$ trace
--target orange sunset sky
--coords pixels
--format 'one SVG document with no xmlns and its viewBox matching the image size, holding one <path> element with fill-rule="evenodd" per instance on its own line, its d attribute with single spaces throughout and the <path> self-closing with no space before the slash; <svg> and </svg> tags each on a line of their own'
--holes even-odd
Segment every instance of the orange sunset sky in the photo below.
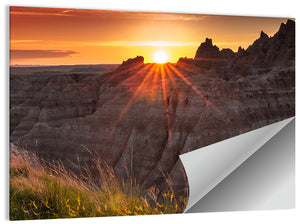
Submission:
<svg viewBox="0 0 300 224">
<path fill-rule="evenodd" d="M 175 62 L 181 57 L 194 57 L 197 49 L 201 42 L 205 41 L 206 37 L 212 38 L 213 42 L 220 48 L 231 48 L 234 52 L 241 46 L 246 49 L 253 41 L 259 37 L 261 30 L 271 36 L 278 30 L 281 22 L 286 22 L 287 18 L 248 17 L 167 13 L 118 11 L 113 11 L 78 9 L 48 8 L 22 7 L 10 7 L 10 64 L 33 65 L 59 65 L 82 64 L 119 64 L 123 61 L 138 55 L 144 56 L 146 62 L 153 62 L 153 54 L 159 50 L 165 51 L 170 62 Z"/>
</svg>

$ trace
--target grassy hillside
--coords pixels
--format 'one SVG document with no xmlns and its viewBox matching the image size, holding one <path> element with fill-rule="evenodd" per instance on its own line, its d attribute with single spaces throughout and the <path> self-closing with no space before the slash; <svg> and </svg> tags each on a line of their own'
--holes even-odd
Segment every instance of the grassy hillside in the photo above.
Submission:
<svg viewBox="0 0 300 224">
<path fill-rule="evenodd" d="M 86 217 L 107 216 L 136 215 L 158 214 L 171 213 L 179 213 L 183 212 L 186 202 L 185 198 L 175 199 L 173 192 L 166 192 L 162 195 L 162 199 L 159 204 L 154 189 L 147 192 L 140 193 L 138 187 L 130 177 L 128 180 L 120 180 L 114 174 L 113 169 L 95 155 L 94 164 L 97 168 L 99 177 L 96 181 L 87 167 L 82 168 L 82 175 L 76 175 L 64 168 L 62 164 L 50 164 L 37 158 L 36 156 L 24 150 L 17 149 L 13 149 L 10 154 L 10 220 L 36 219 L 57 218 Z"/>
</svg>

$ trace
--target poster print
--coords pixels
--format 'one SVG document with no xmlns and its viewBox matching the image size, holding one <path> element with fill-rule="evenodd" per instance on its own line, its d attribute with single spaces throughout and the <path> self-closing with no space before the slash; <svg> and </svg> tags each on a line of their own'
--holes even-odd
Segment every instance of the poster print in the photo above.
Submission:
<svg viewBox="0 0 300 224">
<path fill-rule="evenodd" d="M 38 219 L 183 213 L 188 201 L 189 185 L 185 171 L 178 155 L 200 148 L 294 116 L 295 112 L 295 23 L 293 19 L 279 18 L 141 12 L 51 8 L 22 7 L 12 6 L 10 10 L 10 216 L 10 220 Z"/>
</svg>

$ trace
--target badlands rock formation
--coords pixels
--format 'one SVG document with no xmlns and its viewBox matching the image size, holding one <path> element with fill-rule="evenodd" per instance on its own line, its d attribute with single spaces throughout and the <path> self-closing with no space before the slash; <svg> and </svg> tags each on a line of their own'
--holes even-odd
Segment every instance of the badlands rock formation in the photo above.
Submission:
<svg viewBox="0 0 300 224">
<path fill-rule="evenodd" d="M 241 49 L 235 54 L 230 50 L 219 50 L 208 38 L 199 48 L 194 59 L 181 58 L 176 65 L 168 64 L 161 66 L 153 64 L 144 64 L 142 56 L 129 60 L 113 71 L 105 74 L 85 74 L 75 73 L 55 74 L 44 72 L 36 74 L 10 75 L 10 142 L 35 152 L 46 160 L 62 160 L 66 166 L 76 171 L 78 164 L 86 162 L 93 171 L 90 155 L 85 148 L 97 153 L 111 165 L 119 176 L 126 178 L 130 176 L 135 178 L 145 190 L 155 185 L 159 190 L 171 188 L 179 195 L 186 194 L 187 181 L 178 155 L 266 125 L 293 116 L 295 107 L 295 23 L 289 20 L 286 24 L 282 24 L 278 32 L 272 38 L 261 32 L 260 38 L 245 50 Z"/>
</svg>

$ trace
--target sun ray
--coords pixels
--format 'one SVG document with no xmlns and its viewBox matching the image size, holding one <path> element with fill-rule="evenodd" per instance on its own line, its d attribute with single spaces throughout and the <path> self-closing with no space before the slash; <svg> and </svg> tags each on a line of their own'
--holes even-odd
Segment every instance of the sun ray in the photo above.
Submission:
<svg viewBox="0 0 300 224">
<path fill-rule="evenodd" d="M 141 64 L 135 64 L 137 65 L 133 65 L 123 69 L 119 67 L 116 69 L 112 75 L 106 78 L 106 80 L 112 80 L 118 76 L 122 74 L 126 73 L 130 71 L 132 71 L 138 68 L 140 68 L 145 65 Z M 119 72 L 118 69 L 121 69 Z M 140 72 L 140 69 L 139 70 Z"/>
<path fill-rule="evenodd" d="M 92 87 L 98 86 L 99 85 L 103 83 L 108 80 L 111 80 L 117 76 L 127 72 L 131 70 L 136 69 L 139 67 L 141 67 L 141 64 L 136 64 L 138 65 L 135 65 L 129 68 L 123 69 L 125 70 L 117 71 L 115 70 L 111 72 L 109 72 L 106 74 L 113 73 L 112 75 L 108 76 L 102 80 L 100 81 L 95 81 L 91 83 L 88 85 L 82 87 L 77 90 L 79 92 L 81 92 Z M 136 73 L 132 75 L 133 76 L 137 75 L 136 74 Z M 145 68 L 147 66 L 146 64 Z"/>
<path fill-rule="evenodd" d="M 152 65 L 151 69 L 147 73 L 142 82 L 139 86 L 137 90 L 134 93 L 134 94 L 128 103 L 125 107 L 121 112 L 116 122 L 116 126 L 118 124 L 128 110 L 131 106 L 133 102 L 138 95 L 142 90 L 144 85 L 148 83 L 146 82 L 150 79 L 151 75 L 153 75 L 154 66 Z"/>
<path fill-rule="evenodd" d="M 122 110 L 119 115 L 116 121 L 111 127 L 111 129 L 107 134 L 108 137 L 107 138 L 111 139 L 112 136 L 116 129 L 116 128 L 122 119 L 123 117 L 127 112 L 130 108 L 133 102 L 138 95 L 142 90 L 144 85 L 147 83 L 150 78 L 151 74 L 155 75 L 153 74 L 156 72 L 153 72 L 154 68 L 153 64 L 148 64 L 150 68 L 147 72 L 143 80 L 136 90 L 133 95 L 130 99 L 128 103 L 126 105 Z"/>
<path fill-rule="evenodd" d="M 153 96 L 155 93 L 154 86 L 155 88 L 155 83 L 157 82 L 157 78 L 159 75 L 159 69 L 157 64 L 155 62 L 153 65 L 152 63 L 153 69 L 153 74 L 151 82 L 149 82 L 150 87 L 149 88 L 148 103 L 149 104 L 151 104 Z"/>
<path fill-rule="evenodd" d="M 141 69 L 140 69 L 135 73 L 127 78 L 124 79 L 124 81 L 126 81 L 130 80 L 134 78 L 138 75 L 144 72 L 145 72 L 146 69 L 148 69 L 148 70 L 147 74 L 152 68 L 151 64 L 147 64 Z"/>
<path fill-rule="evenodd" d="M 152 80 L 151 87 L 151 98 L 153 95 L 154 91 L 154 87 L 156 83 L 159 76 L 159 69 L 158 64 L 154 64 L 154 70 L 155 68 L 154 76 Z"/>
<path fill-rule="evenodd" d="M 164 64 L 160 65 L 161 80 L 163 93 L 164 105 L 165 111 L 166 121 L 168 136 L 168 140 L 170 152 L 170 157 L 173 163 L 173 156 L 172 141 L 172 137 L 170 129 L 170 124 L 168 108 L 168 101 L 166 92 L 167 86 L 166 79 L 165 64 Z"/>
<path fill-rule="evenodd" d="M 186 71 L 199 75 L 204 78 L 210 80 L 217 80 L 217 78 L 210 77 L 205 75 L 201 72 L 200 73 L 199 68 L 194 65 L 189 64 L 182 62 L 180 63 L 178 63 L 177 66 Z M 191 68 L 192 67 L 194 68 Z"/>
<path fill-rule="evenodd" d="M 168 65 L 175 73 L 177 75 L 188 85 L 206 102 L 208 104 L 224 119 L 229 123 L 236 129 L 241 133 L 240 131 L 226 115 L 216 106 L 205 97 L 202 92 L 197 89 L 192 83 L 177 70 L 173 65 L 169 64 Z"/>
<path fill-rule="evenodd" d="M 173 86 L 177 95 L 178 95 L 178 88 L 177 90 L 176 85 L 173 74 L 170 70 L 168 66 L 167 65 L 165 66 L 166 74 L 170 79 Z"/>
<path fill-rule="evenodd" d="M 163 93 L 163 97 L 164 103 L 165 111 L 167 122 L 167 127 L 169 131 L 169 123 L 168 110 L 168 106 L 166 92 L 166 79 L 165 70 L 163 65 L 160 65 L 161 80 Z"/>
</svg>

